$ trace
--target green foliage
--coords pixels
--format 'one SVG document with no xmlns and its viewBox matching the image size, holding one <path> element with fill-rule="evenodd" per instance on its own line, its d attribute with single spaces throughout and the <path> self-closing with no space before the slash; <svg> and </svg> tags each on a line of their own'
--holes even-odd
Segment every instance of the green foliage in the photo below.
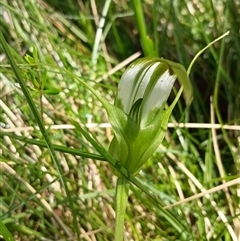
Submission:
<svg viewBox="0 0 240 241">
<path fill-rule="evenodd" d="M 110 108 L 104 104 L 109 116 L 109 120 L 112 126 L 115 136 L 110 144 L 109 151 L 114 158 L 120 162 L 121 166 L 125 167 L 129 173 L 136 175 L 145 162 L 151 157 L 162 141 L 166 131 L 169 118 L 174 107 L 180 96 L 178 95 L 168 109 L 164 110 L 165 103 L 172 89 L 175 79 L 178 78 L 183 85 L 186 95 L 186 101 L 189 104 L 192 97 L 191 86 L 185 69 L 180 65 L 167 60 L 147 57 L 137 60 L 132 63 L 123 75 L 119 83 L 117 99 L 115 104 L 116 108 Z"/>
<path fill-rule="evenodd" d="M 0 219 L 0 233 L 4 239 L 4 240 L 9 241 L 14 241 L 14 239 L 12 235 L 2 221 Z"/>
<path fill-rule="evenodd" d="M 32 71 L 27 72 L 26 75 L 30 74 L 28 75 L 29 79 L 32 83 L 34 87 L 33 88 L 32 90 L 36 92 L 41 96 L 44 94 L 55 95 L 59 94 L 59 90 L 56 88 L 54 88 L 47 82 L 48 78 L 47 74 L 47 69 L 45 68 L 42 70 L 37 69 L 40 67 L 38 65 L 39 63 L 37 50 L 34 46 L 33 51 L 33 57 L 29 56 L 31 55 L 26 54 L 25 59 L 29 65 L 36 69 L 35 73 Z"/>
<path fill-rule="evenodd" d="M 81 1 L 31 0 L 27 1 L 5 0 L 0 2 L 1 12 L 1 91 L 0 140 L 1 150 L 0 179 L 1 183 L 0 194 L 0 238 L 19 240 L 64 240 L 68 239 L 83 240 L 114 240 L 114 189 L 116 179 L 109 168 L 109 163 L 130 182 L 128 201 L 125 218 L 126 240 L 239 240 L 239 199 L 238 188 L 239 168 L 240 52 L 239 19 L 240 7 L 238 1 L 231 0 L 176 1 Z M 190 76 L 193 94 L 192 104 L 188 107 L 182 97 L 175 107 L 170 117 L 171 122 L 197 123 L 194 128 L 183 127 L 168 128 L 163 142 L 134 178 L 107 152 L 112 136 L 110 127 L 92 126 L 92 122 L 99 124 L 108 122 L 108 116 L 97 96 L 104 97 L 106 105 L 113 106 L 118 84 L 127 64 L 123 61 L 140 50 L 143 56 L 152 56 L 171 60 L 187 67 L 197 52 L 228 31 L 231 31 L 225 38 L 217 42 L 199 56 L 195 64 L 191 66 Z M 169 206 L 176 202 L 197 193 L 213 190 L 210 194 L 173 206 Z M 201 128 L 200 123 L 215 123 L 231 125 L 231 130 L 224 126 L 217 130 L 213 128 Z M 170 107 L 180 86 L 176 83 L 168 101 Z M 210 189 L 220 185 L 229 185 L 217 191 Z M 3 35 L 8 44 L 3 45 Z M 74 128 L 68 125 L 74 123 Z"/>
</svg>

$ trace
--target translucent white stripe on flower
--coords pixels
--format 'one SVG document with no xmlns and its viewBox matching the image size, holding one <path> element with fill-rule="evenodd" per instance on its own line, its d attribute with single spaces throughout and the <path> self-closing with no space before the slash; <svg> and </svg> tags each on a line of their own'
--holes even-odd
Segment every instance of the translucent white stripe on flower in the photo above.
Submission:
<svg viewBox="0 0 240 241">
<path fill-rule="evenodd" d="M 118 89 L 117 105 L 127 114 L 134 113 L 139 113 L 139 117 L 137 122 L 142 126 L 147 125 L 152 117 L 148 115 L 157 108 L 160 109 L 165 101 L 166 101 L 170 93 L 174 83 L 176 79 L 176 75 L 171 75 L 169 71 L 169 66 L 165 63 L 158 61 L 149 61 L 149 60 L 138 64 L 134 64 L 129 67 L 123 75 L 120 81 Z M 141 105 L 135 106 L 135 104 L 139 99 L 143 99 Z M 134 106 L 134 112 L 131 111 L 133 106 Z"/>
<path fill-rule="evenodd" d="M 138 99 L 142 98 L 151 75 L 150 75 L 160 63 L 154 63 L 155 67 L 151 66 L 152 65 L 149 66 L 148 62 L 150 63 L 153 61 L 145 61 L 145 62 L 137 64 L 132 64 L 126 71 L 123 75 L 120 81 L 118 88 L 118 98 L 117 96 L 118 101 L 122 104 L 122 108 L 125 113 L 129 114 L 130 111 L 133 105 Z M 146 66 L 145 68 L 143 67 Z"/>
<path fill-rule="evenodd" d="M 142 109 L 142 113 L 141 117 L 142 121 L 141 120 L 141 125 L 144 125 L 146 119 L 151 111 L 153 111 L 157 108 L 160 109 L 167 99 L 168 98 L 171 91 L 174 83 L 176 79 L 176 75 L 170 75 L 169 70 L 166 70 L 160 77 L 156 82 L 154 86 L 149 90 L 147 89 L 144 94 L 143 98 Z"/>
</svg>

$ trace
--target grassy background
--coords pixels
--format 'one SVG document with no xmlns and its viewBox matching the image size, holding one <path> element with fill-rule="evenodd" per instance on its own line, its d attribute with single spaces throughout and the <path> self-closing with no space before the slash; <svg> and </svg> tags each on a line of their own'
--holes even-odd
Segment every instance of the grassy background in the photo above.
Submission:
<svg viewBox="0 0 240 241">
<path fill-rule="evenodd" d="M 80 79 L 96 89 L 113 104 L 119 79 L 129 61 L 139 56 L 159 56 L 181 63 L 187 68 L 195 54 L 213 40 L 229 30 L 230 34 L 212 46 L 199 57 L 190 75 L 194 90 L 194 101 L 188 110 L 182 101 L 175 107 L 171 121 L 191 123 L 215 123 L 235 125 L 235 129 L 220 129 L 202 128 L 197 124 L 192 128 L 169 128 L 162 146 L 156 152 L 136 178 L 142 184 L 139 186 L 131 185 L 126 221 L 126 240 L 238 240 L 240 227 L 239 185 L 230 181 L 239 178 L 240 163 L 239 134 L 240 111 L 240 2 L 235 0 L 169 1 L 144 0 L 121 1 L 31 0 L 27 1 L 13 0 L 2 0 L 1 5 L 1 30 L 6 40 L 12 48 L 10 53 L 17 65 L 20 72 L 17 76 L 5 53 L 1 50 L 1 153 L 0 176 L 1 180 L 0 199 L 1 220 L 16 240 L 113 240 L 114 220 L 114 188 L 116 179 L 112 174 L 102 150 L 106 149 L 112 137 L 111 129 L 102 125 L 89 129 L 93 139 L 88 140 L 83 136 L 80 128 L 72 129 L 63 129 L 61 125 L 71 123 L 71 118 L 82 124 L 99 123 L 107 123 L 107 116 L 100 104 L 79 81 Z M 229 187 L 167 209 L 185 228 L 183 236 L 177 230 L 165 217 L 159 206 L 166 206 L 222 184 Z M 20 75 L 39 116 L 39 121 L 36 117 L 22 87 L 18 85 Z M 40 125 L 60 125 L 56 129 L 47 129 L 45 134 L 37 127 Z M 54 148 L 46 149 L 46 143 L 55 144 Z M 150 192 L 155 202 L 146 194 L 146 189 Z M 173 99 L 175 90 L 169 100 Z"/>
</svg>

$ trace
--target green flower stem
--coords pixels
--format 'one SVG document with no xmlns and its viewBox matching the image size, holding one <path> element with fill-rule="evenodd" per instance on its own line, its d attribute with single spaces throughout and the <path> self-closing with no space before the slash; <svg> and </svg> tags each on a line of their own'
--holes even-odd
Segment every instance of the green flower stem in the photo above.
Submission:
<svg viewBox="0 0 240 241">
<path fill-rule="evenodd" d="M 119 177 L 117 181 L 116 191 L 115 196 L 115 202 L 116 206 L 115 210 L 116 214 L 115 223 L 115 241 L 123 241 L 124 237 L 124 221 L 128 199 L 129 183 L 129 181 L 123 177 Z"/>
</svg>

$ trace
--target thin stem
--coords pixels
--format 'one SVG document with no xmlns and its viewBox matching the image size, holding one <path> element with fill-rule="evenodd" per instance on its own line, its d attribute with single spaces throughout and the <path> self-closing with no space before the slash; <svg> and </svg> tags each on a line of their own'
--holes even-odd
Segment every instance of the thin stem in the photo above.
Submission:
<svg viewBox="0 0 240 241">
<path fill-rule="evenodd" d="M 117 181 L 116 191 L 115 196 L 116 211 L 115 230 L 115 241 L 123 241 L 124 239 L 124 221 L 128 199 L 129 183 L 129 181 L 123 177 L 119 177 Z"/>
<path fill-rule="evenodd" d="M 205 47 L 198 52 L 192 60 L 187 70 L 187 74 L 189 75 L 191 71 L 191 69 L 194 63 L 199 56 L 207 49 L 216 42 L 223 38 L 230 33 L 229 32 L 228 30 L 227 32 L 222 35 L 216 39 L 214 40 Z"/>
<path fill-rule="evenodd" d="M 142 3 L 140 0 L 132 0 L 133 5 L 137 22 L 140 36 L 141 43 L 143 50 L 145 56 L 154 56 L 153 44 L 151 40 L 148 35 L 147 30 L 146 23 L 143 10 Z"/>
<path fill-rule="evenodd" d="M 37 72 L 37 76 L 39 87 L 39 97 L 40 113 L 40 117 L 43 122 L 43 104 L 42 100 L 43 94 L 43 87 L 41 78 L 40 74 L 40 70 L 39 65 L 36 70 Z"/>
</svg>

